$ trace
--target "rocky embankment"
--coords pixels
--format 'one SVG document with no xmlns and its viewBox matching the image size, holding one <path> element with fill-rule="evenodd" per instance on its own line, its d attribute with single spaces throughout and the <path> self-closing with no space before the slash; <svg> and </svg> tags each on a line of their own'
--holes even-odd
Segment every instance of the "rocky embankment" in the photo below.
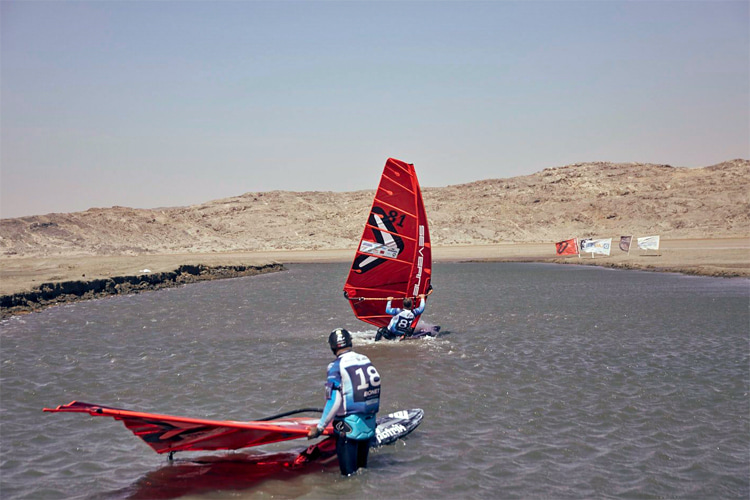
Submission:
<svg viewBox="0 0 750 500">
<path fill-rule="evenodd" d="M 150 273 L 128 276 L 119 276 L 105 279 L 79 280 L 48 283 L 43 283 L 32 291 L 0 296 L 0 318 L 39 310 L 54 305 L 121 294 L 131 294 L 171 287 L 208 280 L 248 276 L 284 270 L 282 264 L 268 264 L 260 266 L 223 266 L 183 265 L 173 271 Z"/>
</svg>

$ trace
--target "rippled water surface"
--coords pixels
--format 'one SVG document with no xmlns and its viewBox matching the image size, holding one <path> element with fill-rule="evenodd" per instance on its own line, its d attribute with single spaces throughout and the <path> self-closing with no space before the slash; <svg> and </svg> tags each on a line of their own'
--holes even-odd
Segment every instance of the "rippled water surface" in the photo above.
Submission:
<svg viewBox="0 0 750 500">
<path fill-rule="evenodd" d="M 374 329 L 354 319 L 341 291 L 348 264 L 294 265 L 285 273 L 209 282 L 173 289 L 62 306 L 1 322 L 1 432 L 0 493 L 3 499 L 112 498 L 436 498 L 748 498 L 750 494 L 750 280 L 719 279 L 559 265 L 459 263 L 437 265 L 425 321 L 441 325 L 446 334 L 434 339 L 398 343 L 372 342 Z M 263 457 L 306 448 L 307 441 L 293 441 L 243 453 L 179 454 L 171 466 L 115 420 L 76 414 L 47 414 L 40 409 L 77 400 L 150 412 L 245 421 L 300 407 L 322 406 L 324 373 L 331 356 L 326 344 L 328 332 L 339 325 L 355 331 L 355 348 L 371 357 L 383 376 L 383 411 L 420 407 L 426 412 L 424 423 L 406 440 L 371 452 L 369 469 L 354 478 L 342 479 L 335 464 L 278 470 L 264 464 Z"/>
</svg>

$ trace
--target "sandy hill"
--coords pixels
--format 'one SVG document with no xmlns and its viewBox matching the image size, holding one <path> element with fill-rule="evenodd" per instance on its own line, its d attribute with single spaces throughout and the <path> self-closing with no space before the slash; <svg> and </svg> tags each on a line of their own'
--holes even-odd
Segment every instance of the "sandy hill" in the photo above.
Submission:
<svg viewBox="0 0 750 500">
<path fill-rule="evenodd" d="M 512 242 L 551 242 L 574 237 L 614 237 L 624 234 L 644 235 L 659 234 L 665 239 L 750 236 L 750 161 L 740 159 L 702 168 L 686 168 L 649 164 L 583 163 L 548 169 L 531 175 L 505 179 L 494 179 L 438 188 L 422 188 L 434 245 L 481 244 Z M 287 192 L 281 191 L 250 193 L 193 206 L 158 209 L 135 209 L 119 207 L 0 220 L 0 253 L 4 258 L 97 255 L 165 254 L 169 253 L 351 248 L 357 244 L 375 190 L 350 192 Z"/>
</svg>

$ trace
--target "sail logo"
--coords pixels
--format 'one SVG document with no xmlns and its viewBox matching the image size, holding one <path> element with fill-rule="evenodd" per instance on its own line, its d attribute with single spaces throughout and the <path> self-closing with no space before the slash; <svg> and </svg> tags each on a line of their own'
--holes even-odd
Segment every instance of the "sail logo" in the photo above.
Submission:
<svg viewBox="0 0 750 500">
<path fill-rule="evenodd" d="M 418 296 L 422 278 L 424 258 L 425 238 L 425 229 L 424 225 L 419 225 L 419 236 L 418 240 L 419 248 L 417 262 L 417 272 L 415 277 L 416 281 L 414 286 L 412 296 Z"/>
<path fill-rule="evenodd" d="M 364 235 L 359 248 L 360 255 L 354 260 L 352 268 L 356 273 L 364 273 L 385 262 L 389 259 L 396 259 L 404 249 L 404 243 L 402 238 L 398 236 L 393 217 L 380 207 L 373 207 L 368 220 L 369 228 L 375 241 L 367 240 Z"/>
</svg>

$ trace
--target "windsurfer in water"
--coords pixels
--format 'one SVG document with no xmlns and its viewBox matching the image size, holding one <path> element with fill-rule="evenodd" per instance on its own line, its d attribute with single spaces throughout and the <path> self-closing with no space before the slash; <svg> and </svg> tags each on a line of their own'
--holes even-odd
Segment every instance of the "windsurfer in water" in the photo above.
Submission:
<svg viewBox="0 0 750 500">
<path fill-rule="evenodd" d="M 418 307 L 414 308 L 412 298 L 408 297 L 403 299 L 403 309 L 390 307 L 394 297 L 388 297 L 385 312 L 393 316 L 387 327 L 383 327 L 378 330 L 375 340 L 377 341 L 384 337 L 391 340 L 397 337 L 401 340 L 412 335 L 420 316 L 424 312 L 426 305 L 426 294 L 421 294 L 417 297 L 421 300 Z"/>
<path fill-rule="evenodd" d="M 326 403 L 319 423 L 308 431 L 308 439 L 313 439 L 319 436 L 332 420 L 341 475 L 347 476 L 355 472 L 361 467 L 366 467 L 371 439 L 375 436 L 376 416 L 379 406 L 381 378 L 378 372 L 367 357 L 352 350 L 351 334 L 343 328 L 338 328 L 329 335 L 328 343 L 337 359 L 328 365 L 326 387 Z"/>
</svg>

